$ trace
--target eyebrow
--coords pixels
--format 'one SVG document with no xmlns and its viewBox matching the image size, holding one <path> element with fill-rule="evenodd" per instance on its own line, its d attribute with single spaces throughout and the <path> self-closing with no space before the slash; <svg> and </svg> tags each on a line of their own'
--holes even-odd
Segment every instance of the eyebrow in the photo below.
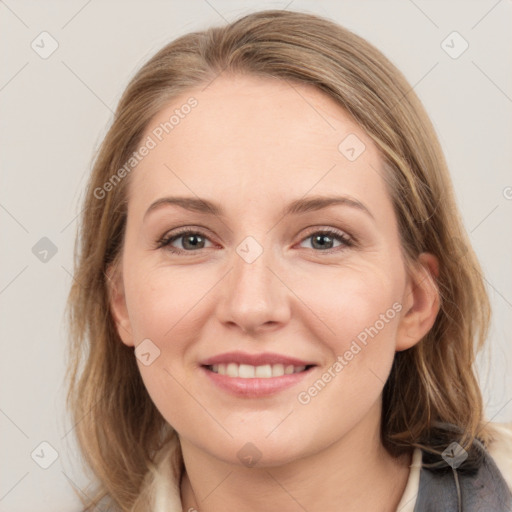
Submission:
<svg viewBox="0 0 512 512">
<path fill-rule="evenodd" d="M 365 213 L 375 220 L 375 218 L 369 209 L 362 203 L 356 199 L 349 196 L 314 196 L 309 198 L 299 198 L 289 203 L 280 213 L 282 217 L 289 215 L 296 215 L 320 210 L 337 205 L 352 207 Z M 174 205 L 190 211 L 224 217 L 224 209 L 220 204 L 208 200 L 195 197 L 176 196 L 174 197 L 164 197 L 157 200 L 151 204 L 144 215 L 144 220 L 149 213 L 166 205 Z"/>
</svg>

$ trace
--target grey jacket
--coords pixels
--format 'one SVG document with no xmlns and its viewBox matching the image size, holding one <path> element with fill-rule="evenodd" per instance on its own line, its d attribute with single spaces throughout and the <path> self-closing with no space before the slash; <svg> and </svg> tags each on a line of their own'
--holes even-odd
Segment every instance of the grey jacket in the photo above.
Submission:
<svg viewBox="0 0 512 512">
<path fill-rule="evenodd" d="M 482 461 L 480 466 L 476 471 L 470 472 L 463 471 L 463 463 L 458 468 L 456 463 L 448 468 L 444 467 L 437 470 L 422 468 L 420 474 L 419 490 L 414 512 L 512 512 L 512 494 L 493 459 L 477 439 L 474 443 L 475 449 L 479 451 Z"/>
</svg>

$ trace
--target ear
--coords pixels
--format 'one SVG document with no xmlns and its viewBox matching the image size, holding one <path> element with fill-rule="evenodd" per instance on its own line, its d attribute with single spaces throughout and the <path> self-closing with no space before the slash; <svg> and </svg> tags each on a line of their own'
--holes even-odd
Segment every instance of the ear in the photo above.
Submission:
<svg viewBox="0 0 512 512">
<path fill-rule="evenodd" d="M 401 351 L 410 348 L 420 341 L 429 331 L 433 326 L 440 308 L 440 296 L 436 280 L 439 274 L 439 264 L 437 259 L 432 253 L 421 253 L 416 264 L 409 274 L 402 302 L 403 310 L 398 329 L 396 344 L 396 351 Z"/>
<path fill-rule="evenodd" d="M 114 263 L 108 268 L 106 273 L 110 310 L 118 333 L 122 341 L 125 345 L 133 347 L 135 345 L 133 339 L 131 325 L 126 304 L 123 278 L 121 270 L 119 268 L 120 264 Z"/>
</svg>

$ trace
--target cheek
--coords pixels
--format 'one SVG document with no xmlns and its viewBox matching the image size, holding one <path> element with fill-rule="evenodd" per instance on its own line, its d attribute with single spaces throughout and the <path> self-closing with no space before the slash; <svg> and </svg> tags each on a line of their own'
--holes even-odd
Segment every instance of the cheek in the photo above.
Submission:
<svg viewBox="0 0 512 512">
<path fill-rule="evenodd" d="M 319 269 L 308 277 L 300 276 L 295 287 L 298 295 L 306 298 L 305 303 L 319 321 L 315 323 L 320 326 L 318 337 L 328 343 L 337 354 L 341 354 L 350 348 L 351 342 L 356 339 L 363 345 L 370 339 L 379 337 L 380 345 L 394 341 L 401 305 L 399 301 L 401 299 L 402 277 L 374 266 L 352 268 L 348 266 L 336 272 L 328 268 Z M 312 321 L 308 326 L 312 327 L 316 324 Z"/>
<path fill-rule="evenodd" d="M 204 413 L 190 395 L 191 384 L 188 379 L 192 359 L 188 353 L 194 346 L 194 342 L 205 337 L 202 333 L 206 318 L 212 314 L 212 310 L 206 309 L 208 301 L 207 292 L 216 282 L 208 272 L 199 273 L 182 269 L 152 269 L 146 272 L 140 268 L 127 277 L 126 289 L 127 303 L 134 337 L 137 346 L 144 339 L 151 352 L 150 364 L 143 358 L 138 358 L 137 363 L 146 388 L 155 405 L 167 421 L 180 432 L 183 424 L 188 425 L 190 417 L 196 417 Z"/>
<path fill-rule="evenodd" d="M 309 426 L 309 442 L 312 450 L 335 441 L 342 435 L 348 433 L 372 411 L 375 411 L 393 363 L 397 328 L 402 304 L 393 300 L 393 294 L 384 288 L 375 288 L 371 294 L 362 289 L 353 288 L 345 295 L 338 293 L 336 301 L 324 302 L 326 315 L 330 310 L 331 316 L 327 320 L 334 328 L 335 334 L 323 339 L 330 355 L 325 365 L 305 381 L 295 396 L 295 406 L 298 422 Z M 321 422 L 311 421 L 312 418 L 322 418 Z"/>
<path fill-rule="evenodd" d="M 343 269 L 336 278 L 324 279 L 316 279 L 313 288 L 311 279 L 303 283 L 304 294 L 309 287 L 307 304 L 322 322 L 310 323 L 309 327 L 317 326 L 316 337 L 323 342 L 328 357 L 324 362 L 324 367 L 306 382 L 297 398 L 298 403 L 302 405 L 316 404 L 320 408 L 328 403 L 335 403 L 340 406 L 332 416 L 345 415 L 347 410 L 353 411 L 357 417 L 356 411 L 364 411 L 378 398 L 390 371 L 394 356 L 397 330 L 402 309 L 402 305 L 398 299 L 400 295 L 401 277 L 385 272 L 358 272 L 353 269 Z"/>
<path fill-rule="evenodd" d="M 141 271 L 134 275 L 130 285 L 127 289 L 128 305 L 132 327 L 136 336 L 140 339 L 149 338 L 166 350 L 178 351 L 181 347 L 180 340 L 184 339 L 185 330 L 189 338 L 194 335 L 193 326 L 198 325 L 195 321 L 201 308 L 199 304 L 210 287 L 208 276 L 204 275 L 199 278 L 198 273 L 191 271 L 181 271 L 174 269 L 157 269 L 146 271 Z"/>
</svg>

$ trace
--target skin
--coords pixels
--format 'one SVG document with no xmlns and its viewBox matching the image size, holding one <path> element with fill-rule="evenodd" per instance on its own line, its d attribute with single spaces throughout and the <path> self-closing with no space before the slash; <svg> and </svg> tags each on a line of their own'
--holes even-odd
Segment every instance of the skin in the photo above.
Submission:
<svg viewBox="0 0 512 512">
<path fill-rule="evenodd" d="M 435 257 L 423 252 L 414 271 L 407 271 L 402 254 L 395 213 L 382 176 L 382 159 L 370 137 L 331 99 L 310 85 L 291 85 L 283 81 L 246 76 L 219 76 L 210 86 L 191 90 L 173 101 L 154 118 L 143 139 L 193 95 L 199 103 L 139 164 L 130 176 L 127 226 L 121 261 L 111 278 L 111 307 L 123 344 L 134 347 L 149 337 L 161 353 L 148 367 L 138 362 L 142 378 L 155 405 L 179 434 L 186 470 L 181 482 L 182 510 L 223 511 L 369 510 L 394 511 L 401 497 L 409 474 L 410 454 L 395 460 L 384 450 L 379 437 L 382 391 L 396 351 L 404 350 L 419 342 L 432 326 L 440 306 L 433 277 L 438 271 Z M 298 385 L 266 398 L 236 398 L 214 386 L 198 368 L 201 359 L 236 349 L 250 353 L 274 352 L 316 362 L 316 368 Z M 310 387 L 349 347 L 358 334 L 374 324 L 396 302 L 402 309 L 307 405 L 299 403 L 296 395 Z M 335 194 L 358 199 L 372 214 L 350 206 L 332 206 L 327 209 L 282 217 L 280 209 L 294 199 Z M 192 212 L 168 204 L 143 217 L 146 210 L 159 198 L 178 195 L 204 198 L 222 204 L 224 216 Z M 171 244 L 185 254 L 174 254 L 166 247 L 156 249 L 156 241 L 182 227 L 196 228 L 204 236 L 197 250 L 180 237 Z M 358 241 L 353 247 L 331 238 L 331 254 L 315 245 L 312 236 L 323 228 L 335 228 Z M 341 141 L 352 132 L 367 146 L 355 161 L 350 161 L 337 149 Z M 264 252 L 250 264 L 235 251 L 248 235 L 256 239 Z M 256 446 L 261 458 L 254 467 L 246 467 L 236 454 L 249 442 Z"/>
</svg>

